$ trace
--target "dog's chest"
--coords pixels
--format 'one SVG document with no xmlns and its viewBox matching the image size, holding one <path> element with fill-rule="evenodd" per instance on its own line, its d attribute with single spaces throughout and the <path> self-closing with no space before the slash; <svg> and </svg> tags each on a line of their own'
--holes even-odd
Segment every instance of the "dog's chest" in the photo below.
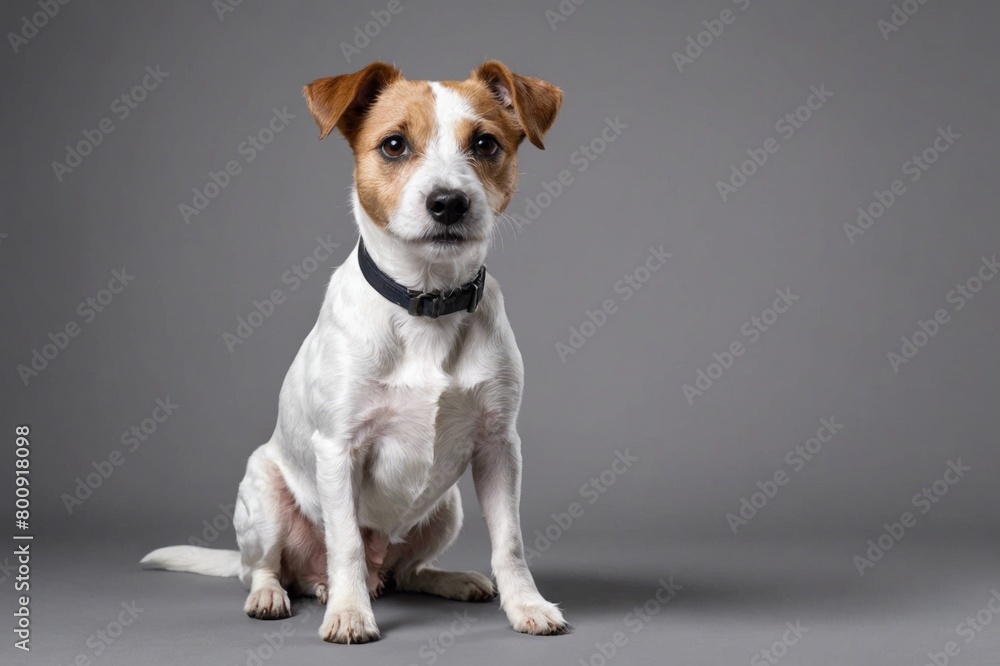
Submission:
<svg viewBox="0 0 1000 666">
<path fill-rule="evenodd" d="M 362 489 L 362 508 L 370 520 L 384 528 L 405 523 L 422 515 L 463 473 L 471 457 L 476 431 L 482 420 L 483 408 L 468 372 L 461 372 L 461 350 L 451 345 L 411 345 L 397 351 L 392 368 L 368 388 L 369 400 L 362 420 L 362 438 L 367 452 L 365 458 L 365 477 Z"/>
</svg>

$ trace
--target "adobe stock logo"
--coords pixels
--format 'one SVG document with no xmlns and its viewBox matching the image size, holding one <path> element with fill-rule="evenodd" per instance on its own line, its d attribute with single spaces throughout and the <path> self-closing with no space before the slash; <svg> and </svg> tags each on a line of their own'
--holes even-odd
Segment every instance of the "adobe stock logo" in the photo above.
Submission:
<svg viewBox="0 0 1000 666">
<path fill-rule="evenodd" d="M 728 26 L 733 24 L 739 15 L 731 9 L 723 9 L 716 18 L 706 19 L 701 22 L 705 29 L 694 35 L 689 35 L 686 40 L 686 45 L 683 52 L 677 51 L 673 52 L 672 57 L 679 73 L 683 73 L 686 67 L 691 65 L 722 36 Z M 752 0 L 731 0 L 733 4 L 738 6 L 741 12 L 746 11 L 752 5 Z"/>
<path fill-rule="evenodd" d="M 66 144 L 63 162 L 54 160 L 51 164 L 55 178 L 60 182 L 82 164 L 85 158 L 92 154 L 97 147 L 102 144 L 106 136 L 112 133 L 118 127 L 110 115 L 99 120 L 94 128 L 81 130 L 82 139 L 73 144 Z M 170 76 L 170 72 L 162 71 L 159 65 L 145 67 L 146 74 L 137 84 L 117 97 L 111 102 L 109 110 L 120 123 L 126 120 L 139 105 Z"/>
<path fill-rule="evenodd" d="M 276 287 L 262 300 L 253 300 L 253 307 L 246 316 L 238 316 L 235 321 L 236 325 L 233 332 L 225 331 L 222 335 L 222 340 L 231 355 L 238 347 L 248 341 L 263 324 L 274 315 L 278 308 L 286 302 L 289 293 L 298 291 L 311 276 L 317 273 L 322 265 L 334 256 L 339 243 L 333 242 L 329 234 L 326 238 L 317 237 L 313 250 L 303 260 L 284 271 L 281 275 L 281 283 L 288 287 L 287 291 Z"/>
<path fill-rule="evenodd" d="M 543 528 L 537 529 L 533 532 L 534 541 L 525 545 L 525 558 L 528 563 L 545 553 L 585 515 L 586 508 L 580 501 L 572 501 L 565 507 L 565 511 L 551 514 L 552 521 Z M 626 474 L 633 464 L 639 461 L 639 457 L 631 454 L 629 448 L 615 450 L 615 457 L 607 467 L 579 487 L 580 499 L 585 499 L 590 506 L 596 503 L 622 476 Z"/>
<path fill-rule="evenodd" d="M 904 180 L 896 178 L 885 190 L 874 190 L 873 199 L 864 205 L 856 208 L 856 223 L 844 223 L 843 227 L 848 241 L 852 244 L 870 229 L 909 191 Z M 963 136 L 952 130 L 950 124 L 947 128 L 938 127 L 936 135 L 929 145 L 918 154 L 915 154 L 901 166 L 902 174 L 908 177 L 909 182 L 915 183 Z"/>
<path fill-rule="evenodd" d="M 820 419 L 820 424 L 814 436 L 807 439 L 804 443 L 798 444 L 786 453 L 784 461 L 789 467 L 791 471 L 780 468 L 764 481 L 757 481 L 756 486 L 758 490 L 740 498 L 739 506 L 735 512 L 726 513 L 725 518 L 733 534 L 763 511 L 777 495 L 781 487 L 788 485 L 794 476 L 821 453 L 824 446 L 834 441 L 839 431 L 844 428 L 844 424 L 838 423 L 835 416 Z"/>
<path fill-rule="evenodd" d="M 955 634 L 967 645 L 974 641 L 992 622 L 1000 616 L 1000 590 L 993 588 L 989 600 L 973 614 L 969 615 L 955 627 Z M 924 666 L 948 666 L 953 658 L 958 656 L 962 651 L 962 646 L 955 640 L 946 642 L 941 652 L 927 652 L 927 661 Z"/>
<path fill-rule="evenodd" d="M 794 623 L 790 621 L 785 624 L 787 628 L 783 633 L 780 639 L 773 641 L 768 647 L 761 650 L 754 655 L 750 661 L 751 666 L 774 666 L 789 653 L 791 648 L 797 644 L 811 628 L 802 625 L 801 620 L 797 619 Z"/>
<path fill-rule="evenodd" d="M 7 35 L 9 41 L 15 54 L 32 39 L 59 13 L 62 7 L 68 4 L 71 0 L 38 0 L 37 5 L 41 11 L 34 12 L 30 17 L 26 15 L 22 17 L 19 32 L 10 31 Z"/>
<path fill-rule="evenodd" d="M 892 523 L 883 523 L 883 532 L 875 538 L 866 542 L 867 549 L 863 555 L 856 555 L 851 559 L 860 576 L 864 578 L 867 569 L 871 569 L 911 530 L 918 524 L 919 516 L 911 511 L 904 511 L 899 516 L 897 521 Z M 948 494 L 951 488 L 960 482 L 972 468 L 964 464 L 961 457 L 948 461 L 941 477 L 923 488 L 911 497 L 911 503 L 914 508 L 919 510 L 919 515 L 925 515 Z"/>
<path fill-rule="evenodd" d="M 643 602 L 634 606 L 632 610 L 625 615 L 623 622 L 633 635 L 640 633 L 660 611 L 675 599 L 679 591 L 683 590 L 685 586 L 675 583 L 672 576 L 666 579 L 658 579 L 659 586 L 652 595 Z M 623 630 L 618 630 L 610 634 L 607 641 L 599 641 L 594 643 L 595 650 L 587 657 L 578 659 L 579 666 L 608 666 L 625 647 L 630 643 L 631 637 Z"/>
<path fill-rule="evenodd" d="M 351 43 L 343 41 L 338 44 L 347 63 L 351 63 L 353 57 L 361 54 L 363 50 L 371 44 L 373 39 L 377 38 L 390 24 L 395 16 L 401 14 L 405 8 L 400 0 L 389 0 L 385 8 L 369 11 L 373 19 L 361 25 L 355 25 L 353 32 L 353 39 Z"/>
<path fill-rule="evenodd" d="M 750 346 L 756 344 L 761 338 L 763 333 L 767 331 L 778 321 L 779 317 L 788 311 L 801 296 L 792 293 L 790 287 L 778 289 L 773 292 L 778 296 L 772 301 L 772 306 L 763 310 L 759 316 L 753 316 L 740 327 L 741 335 L 749 339 L 746 345 L 740 340 L 732 341 L 723 353 L 713 352 L 712 357 L 714 361 L 709 363 L 704 369 L 697 367 L 694 385 L 684 384 L 681 388 L 689 406 L 694 405 L 695 399 L 704 395 L 736 362 L 738 358 L 742 357 Z"/>
<path fill-rule="evenodd" d="M 824 107 L 835 94 L 827 89 L 824 83 L 817 86 L 810 86 L 810 93 L 802 104 L 775 122 L 774 129 L 784 140 L 784 144 L 773 136 L 769 137 L 758 147 L 750 148 L 745 151 L 748 158 L 737 164 L 731 165 L 729 179 L 716 181 L 716 188 L 723 202 L 727 201 L 750 181 L 748 180 L 752 177 L 797 134 L 814 115 Z"/>
<path fill-rule="evenodd" d="M 550 181 L 542 180 L 539 184 L 544 190 L 532 196 L 526 196 L 523 201 L 524 205 L 523 214 L 510 212 L 499 219 L 511 218 L 517 226 L 516 234 L 522 233 L 541 216 L 542 212 L 550 207 L 576 181 L 576 177 L 570 169 L 563 169 Z M 594 138 L 585 144 L 581 144 L 569 157 L 569 165 L 576 167 L 576 173 L 584 173 L 630 125 L 621 121 L 617 114 L 614 118 L 606 117 L 604 125 Z"/>
<path fill-rule="evenodd" d="M 225 21 L 225 14 L 235 12 L 237 7 L 238 7 L 242 4 L 243 0 L 213 0 L 212 5 L 221 23 Z"/>
<path fill-rule="evenodd" d="M 201 187 L 193 187 L 190 203 L 182 202 L 178 204 L 178 210 L 185 224 L 190 224 L 191 220 L 206 210 L 213 200 L 219 197 L 222 193 L 244 169 L 244 165 L 253 162 L 297 116 L 287 111 L 287 107 L 283 106 L 280 111 L 277 107 L 272 107 L 272 114 L 265 126 L 250 134 L 236 147 L 236 152 L 242 158 L 242 163 L 237 159 L 230 159 L 219 171 L 209 170 L 208 179 Z"/>
<path fill-rule="evenodd" d="M 886 354 L 894 374 L 899 374 L 903 366 L 911 362 L 929 342 L 937 336 L 944 327 L 952 321 L 953 314 L 962 311 L 1000 272 L 1000 264 L 995 253 L 990 257 L 983 256 L 975 274 L 957 284 L 945 296 L 946 302 L 952 306 L 951 311 L 944 307 L 938 308 L 928 320 L 918 319 L 917 328 L 910 336 L 902 336 L 899 351 L 891 351 Z"/>
<path fill-rule="evenodd" d="M 613 298 L 605 299 L 599 309 L 585 311 L 586 319 L 577 326 L 570 326 L 567 343 L 561 341 L 555 342 L 555 349 L 564 365 L 569 357 L 580 350 L 608 321 L 609 317 L 619 311 L 619 303 Z M 626 302 L 632 299 L 637 291 L 650 281 L 651 277 L 665 265 L 668 258 L 672 257 L 672 253 L 665 252 L 662 244 L 657 248 L 650 245 L 645 261 L 614 284 L 614 293 L 623 295 L 622 302 Z"/>
<path fill-rule="evenodd" d="M 73 339 L 82 333 L 85 325 L 92 323 L 98 315 L 111 305 L 136 277 L 123 268 L 112 270 L 106 287 L 99 290 L 79 303 L 75 311 L 82 323 L 76 319 L 70 319 L 54 332 L 50 331 L 47 335 L 48 342 L 32 349 L 28 363 L 17 365 L 18 375 L 25 386 L 47 369 L 56 358 L 69 347 Z"/>
<path fill-rule="evenodd" d="M 130 602 L 122 601 L 119 605 L 123 610 L 118 612 L 116 617 L 111 620 L 84 640 L 87 650 L 79 652 L 70 663 L 75 664 L 89 664 L 93 663 L 106 653 L 116 641 L 120 640 L 125 630 L 135 622 L 144 609 L 138 606 L 135 599 Z"/>
<path fill-rule="evenodd" d="M 553 32 L 557 30 L 558 24 L 562 22 L 566 22 L 575 12 L 578 7 L 586 2 L 586 0 L 561 0 L 555 10 L 549 9 L 545 11 L 545 17 Z"/>
<path fill-rule="evenodd" d="M 890 35 L 895 32 L 899 31 L 929 0 L 905 0 L 901 3 L 892 5 L 892 11 L 888 19 L 880 18 L 876 24 L 883 37 L 884 41 L 889 41 Z"/>
<path fill-rule="evenodd" d="M 169 395 L 164 398 L 156 398 L 153 409 L 148 416 L 121 433 L 119 440 L 121 447 L 113 449 L 107 456 L 91 463 L 92 471 L 77 477 L 75 486 L 71 492 L 65 492 L 60 496 L 65 509 L 70 515 L 97 491 L 127 460 L 126 453 L 133 453 L 149 440 L 168 419 L 179 410 L 180 405 L 172 402 Z"/>
</svg>

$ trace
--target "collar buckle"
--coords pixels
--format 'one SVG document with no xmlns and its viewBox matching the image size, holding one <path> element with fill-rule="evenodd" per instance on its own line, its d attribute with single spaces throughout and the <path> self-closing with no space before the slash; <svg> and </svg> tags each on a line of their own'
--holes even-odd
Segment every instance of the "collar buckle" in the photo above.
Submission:
<svg viewBox="0 0 1000 666">
<path fill-rule="evenodd" d="M 410 298 L 408 313 L 412 316 L 426 316 L 432 319 L 437 319 L 441 315 L 443 301 L 439 295 L 427 292 L 422 292 L 414 290 L 408 290 L 408 294 Z M 425 301 L 431 303 L 430 313 L 425 313 L 423 305 Z"/>
<path fill-rule="evenodd" d="M 482 298 L 485 287 L 485 265 L 480 268 L 475 280 L 471 283 L 470 287 L 471 291 L 467 312 L 471 313 L 475 312 Z"/>
</svg>

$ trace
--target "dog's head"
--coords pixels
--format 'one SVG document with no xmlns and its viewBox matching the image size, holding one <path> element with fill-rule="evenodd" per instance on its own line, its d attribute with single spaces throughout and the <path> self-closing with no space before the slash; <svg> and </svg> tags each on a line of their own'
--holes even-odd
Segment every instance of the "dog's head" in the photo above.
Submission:
<svg viewBox="0 0 1000 666">
<path fill-rule="evenodd" d="M 336 127 L 348 141 L 355 155 L 355 212 L 366 245 L 387 248 L 427 264 L 481 264 L 493 232 L 496 216 L 506 208 L 514 194 L 517 178 L 517 149 L 525 138 L 539 148 L 560 107 L 563 95 L 559 88 L 539 79 L 515 74 L 500 62 L 490 61 L 475 69 L 466 81 L 407 81 L 395 67 L 378 61 L 353 74 L 318 79 L 304 87 L 304 94 L 323 139 Z"/>
</svg>

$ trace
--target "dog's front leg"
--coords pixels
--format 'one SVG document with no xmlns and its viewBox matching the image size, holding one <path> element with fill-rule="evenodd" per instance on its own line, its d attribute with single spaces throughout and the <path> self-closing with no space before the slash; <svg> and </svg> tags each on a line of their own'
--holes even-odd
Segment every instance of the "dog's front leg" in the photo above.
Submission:
<svg viewBox="0 0 1000 666">
<path fill-rule="evenodd" d="M 364 545 L 358 522 L 357 510 L 360 487 L 360 464 L 356 465 L 348 443 L 333 440 L 316 434 L 313 438 L 317 467 L 317 484 L 323 517 L 327 560 L 329 597 L 319 634 L 324 641 L 338 643 L 363 643 L 379 639 L 379 631 L 372 611 L 367 582 L 367 570 Z"/>
<path fill-rule="evenodd" d="M 492 549 L 491 565 L 497 584 L 502 606 L 515 630 L 525 633 L 543 635 L 565 633 L 567 626 L 558 607 L 544 599 L 538 591 L 525 559 L 519 516 L 519 506 L 522 462 L 519 436 L 512 430 L 508 435 L 477 443 L 472 462 L 475 487 L 490 534 Z"/>
</svg>

